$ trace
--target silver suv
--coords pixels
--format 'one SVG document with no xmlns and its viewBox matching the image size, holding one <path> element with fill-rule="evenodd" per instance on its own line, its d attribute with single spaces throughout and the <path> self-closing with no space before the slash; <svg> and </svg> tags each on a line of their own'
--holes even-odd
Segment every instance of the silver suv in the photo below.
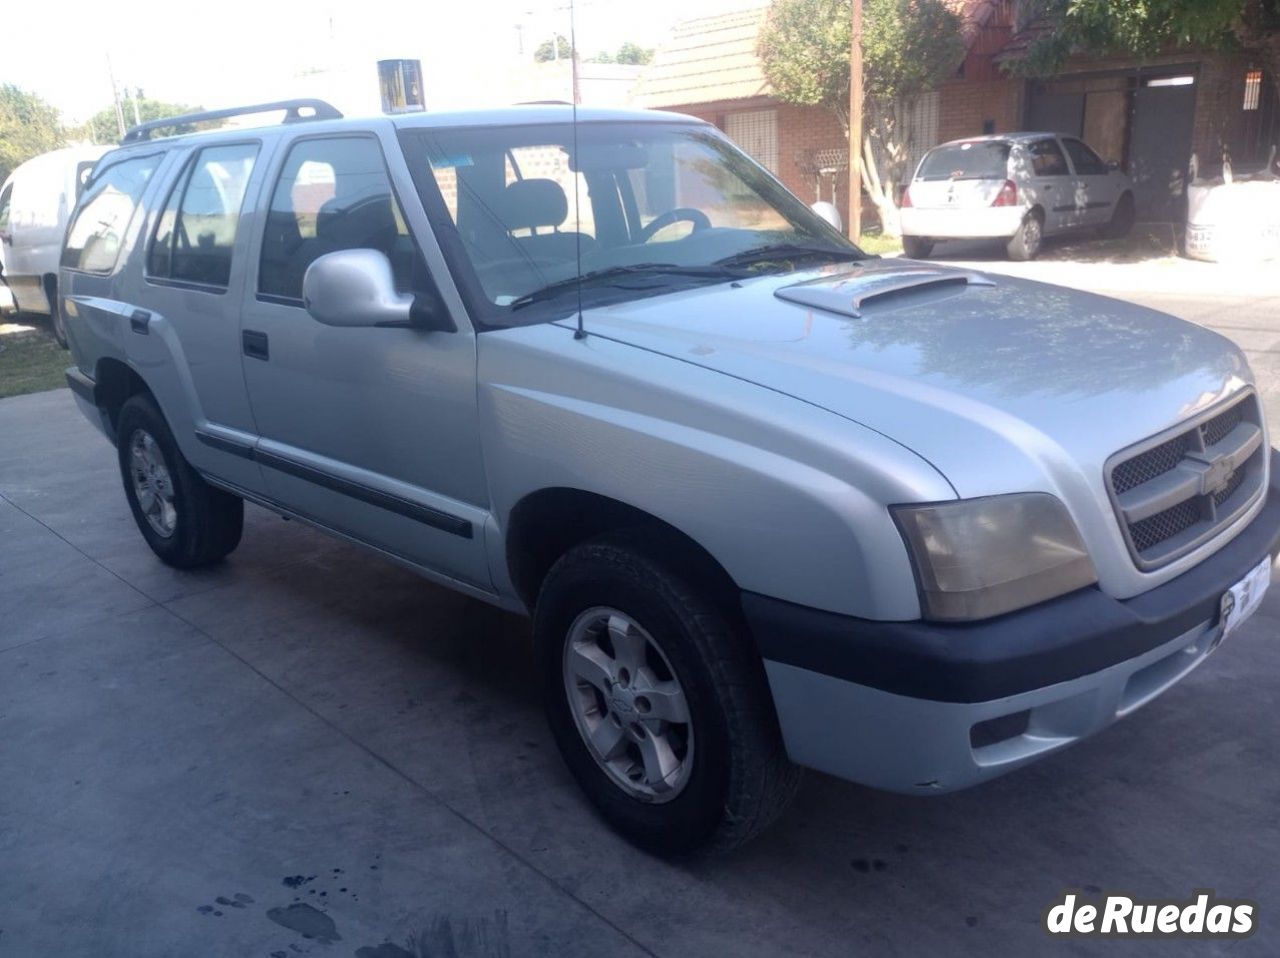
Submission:
<svg viewBox="0 0 1280 958">
<path fill-rule="evenodd" d="M 98 164 L 68 229 L 59 284 L 76 364 L 67 375 L 84 412 L 117 447 L 125 494 L 141 533 L 161 560 L 184 569 L 222 560 L 240 540 L 244 500 L 359 542 L 469 596 L 531 615 L 546 709 L 565 762 L 602 814 L 633 841 L 663 854 L 732 846 L 753 836 L 783 809 L 802 765 L 898 793 L 933 794 L 977 784 L 1076 742 L 1142 705 L 1190 672 L 1258 605 L 1280 538 L 1280 491 L 1252 373 L 1238 349 L 1215 333 L 1133 305 L 1036 283 L 862 254 L 709 125 L 676 115 L 543 107 L 346 121 L 323 103 L 293 104 L 286 124 L 155 139 L 144 125 Z"/>
</svg>

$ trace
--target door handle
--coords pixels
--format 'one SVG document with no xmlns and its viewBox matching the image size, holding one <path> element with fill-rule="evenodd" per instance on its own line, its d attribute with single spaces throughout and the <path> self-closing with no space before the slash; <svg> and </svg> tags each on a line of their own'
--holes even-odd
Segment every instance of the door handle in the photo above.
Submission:
<svg viewBox="0 0 1280 958">
<path fill-rule="evenodd" d="M 133 311 L 130 317 L 130 326 L 133 332 L 145 335 L 149 335 L 149 325 L 152 318 L 152 314 L 145 310 L 138 309 Z"/>
<path fill-rule="evenodd" d="M 259 331 L 249 330 L 242 330 L 242 346 L 244 355 L 265 361 L 269 360 L 269 344 L 267 334 Z"/>
</svg>

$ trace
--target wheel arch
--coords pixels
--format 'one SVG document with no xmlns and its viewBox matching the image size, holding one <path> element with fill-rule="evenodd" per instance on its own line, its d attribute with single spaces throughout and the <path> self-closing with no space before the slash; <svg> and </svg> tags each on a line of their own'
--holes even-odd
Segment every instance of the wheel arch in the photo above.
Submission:
<svg viewBox="0 0 1280 958">
<path fill-rule="evenodd" d="M 719 561 L 690 535 L 644 509 L 604 495 L 570 487 L 559 486 L 540 489 L 524 496 L 511 508 L 505 530 L 505 556 L 510 579 L 517 594 L 531 612 L 534 608 L 543 580 L 556 561 L 574 546 L 609 533 L 626 533 L 655 550 L 655 557 L 675 566 L 677 570 L 710 594 L 725 613 L 736 622 L 742 619 L 738 585 Z"/>
<path fill-rule="evenodd" d="M 146 394 L 155 401 L 155 394 L 134 368 L 122 360 L 111 357 L 104 357 L 98 360 L 95 369 L 95 401 L 104 414 L 104 422 L 109 426 L 112 443 L 117 441 L 116 433 L 120 411 L 126 401 L 135 394 Z"/>
</svg>

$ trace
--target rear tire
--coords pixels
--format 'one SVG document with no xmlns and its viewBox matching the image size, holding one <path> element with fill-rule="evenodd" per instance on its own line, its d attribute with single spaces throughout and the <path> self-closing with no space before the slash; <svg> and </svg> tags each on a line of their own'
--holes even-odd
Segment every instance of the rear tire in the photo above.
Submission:
<svg viewBox="0 0 1280 958">
<path fill-rule="evenodd" d="M 692 585 L 697 576 L 669 559 L 680 546 L 633 533 L 600 538 L 573 548 L 553 566 L 542 586 L 536 609 L 534 630 L 548 720 L 560 751 L 574 778 L 604 818 L 619 832 L 642 849 L 668 857 L 732 849 L 757 835 L 785 809 L 799 782 L 800 770 L 787 760 L 760 660 L 748 637 L 735 629 L 705 591 Z M 644 692 L 657 689 L 650 703 Z"/>
<path fill-rule="evenodd" d="M 44 281 L 45 292 L 49 307 L 49 321 L 51 331 L 57 343 L 64 349 L 69 349 L 64 317 L 61 311 L 56 278 L 47 275 Z"/>
<path fill-rule="evenodd" d="M 1010 260 L 1023 262 L 1034 259 L 1040 251 L 1043 239 L 1043 217 L 1037 210 L 1030 210 L 1024 217 L 1017 232 L 1006 242 L 1006 253 Z"/>
<path fill-rule="evenodd" d="M 911 236 L 902 236 L 904 255 L 913 259 L 924 259 L 930 256 L 934 247 L 934 242 L 928 238 Z"/>
<path fill-rule="evenodd" d="M 239 544 L 243 526 L 243 500 L 207 484 L 190 466 L 180 452 L 165 419 L 150 396 L 137 393 L 123 404 L 117 420 L 118 458 L 127 499 L 139 530 L 154 553 L 169 566 L 186 569 L 209 565 L 222 559 Z"/>
<path fill-rule="evenodd" d="M 1119 239 L 1126 237 L 1131 231 L 1136 219 L 1136 212 L 1134 199 L 1132 193 L 1125 193 L 1118 200 L 1109 223 L 1103 230 L 1103 234 L 1106 238 Z"/>
</svg>

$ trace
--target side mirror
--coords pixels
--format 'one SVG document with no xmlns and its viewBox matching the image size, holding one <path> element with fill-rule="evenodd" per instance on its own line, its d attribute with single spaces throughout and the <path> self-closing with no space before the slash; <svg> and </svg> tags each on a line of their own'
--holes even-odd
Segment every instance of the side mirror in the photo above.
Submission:
<svg viewBox="0 0 1280 958">
<path fill-rule="evenodd" d="M 837 208 L 833 203 L 825 201 L 819 201 L 812 204 L 811 210 L 822 219 L 838 231 L 843 232 L 843 224 L 841 214 Z"/>
<path fill-rule="evenodd" d="M 313 319 L 325 325 L 339 327 L 415 327 L 433 330 L 454 331 L 454 326 L 435 296 L 431 298 L 433 307 L 425 310 L 412 294 L 397 292 L 390 260 L 382 252 L 372 249 L 339 250 L 319 257 L 307 268 L 303 280 L 303 304 Z"/>
<path fill-rule="evenodd" d="M 1106 165 L 1109 172 L 1115 172 L 1119 171 L 1121 167 L 1119 161 L 1112 160 L 1108 161 Z"/>
</svg>

